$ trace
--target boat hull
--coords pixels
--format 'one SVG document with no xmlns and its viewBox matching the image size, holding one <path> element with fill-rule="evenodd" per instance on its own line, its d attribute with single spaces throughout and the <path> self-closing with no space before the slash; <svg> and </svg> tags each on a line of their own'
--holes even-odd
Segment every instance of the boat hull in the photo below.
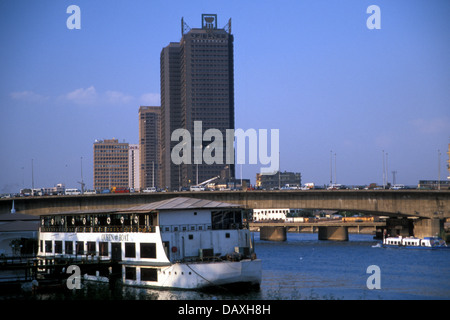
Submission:
<svg viewBox="0 0 450 320">
<path fill-rule="evenodd" d="M 418 246 L 407 246 L 389 245 L 382 245 L 382 247 L 387 248 L 398 248 L 413 249 L 430 250 L 436 250 L 449 249 L 450 247 L 441 247 L 435 246 L 437 247 Z"/>
<path fill-rule="evenodd" d="M 141 287 L 156 288 L 179 289 L 200 289 L 233 285 L 259 286 L 262 278 L 262 267 L 260 259 L 244 259 L 240 261 L 197 262 L 187 263 L 176 263 L 169 266 L 155 268 L 157 274 L 156 281 L 147 281 L 141 280 L 142 268 L 149 269 L 149 266 L 129 265 L 122 265 L 124 277 L 120 279 L 123 285 Z M 108 277 L 90 276 L 83 277 L 87 280 L 106 282 L 110 281 Z M 136 279 L 126 279 L 127 272 L 124 268 L 135 268 L 136 272 Z"/>
</svg>

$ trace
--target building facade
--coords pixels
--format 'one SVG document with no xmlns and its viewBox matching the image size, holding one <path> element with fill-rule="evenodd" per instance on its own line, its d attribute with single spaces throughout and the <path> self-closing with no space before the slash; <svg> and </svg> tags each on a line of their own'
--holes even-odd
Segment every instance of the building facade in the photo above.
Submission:
<svg viewBox="0 0 450 320">
<path fill-rule="evenodd" d="M 140 156 L 140 188 L 143 189 L 149 187 L 165 187 L 161 184 L 160 177 L 160 132 L 161 108 L 156 106 L 141 106 L 139 109 L 139 134 Z"/>
<path fill-rule="evenodd" d="M 279 171 L 273 174 L 256 174 L 256 187 L 261 188 L 268 190 L 273 189 L 279 189 L 284 187 L 288 185 L 290 187 L 301 187 L 301 173 L 289 172 L 281 172 Z"/>
<path fill-rule="evenodd" d="M 254 222 L 263 221 L 285 221 L 287 216 L 290 211 L 290 209 L 286 208 L 278 208 L 274 209 L 253 209 L 253 220 Z"/>
<path fill-rule="evenodd" d="M 96 140 L 93 145 L 94 163 L 94 168 L 93 172 L 94 176 L 94 190 L 101 191 L 107 189 L 111 190 L 113 187 L 120 188 L 129 188 L 129 144 L 125 142 L 121 143 L 116 139 L 106 139 L 104 140 Z"/>
<path fill-rule="evenodd" d="M 225 150 L 226 129 L 234 129 L 234 74 L 233 41 L 230 21 L 224 29 L 217 28 L 217 15 L 202 15 L 202 28 L 189 28 L 182 19 L 182 37 L 180 42 L 172 42 L 161 50 L 161 148 L 161 163 L 163 183 L 171 189 L 176 189 L 199 183 L 219 175 L 227 165 L 224 151 L 222 163 L 207 164 L 203 161 L 199 163 L 194 163 L 194 147 L 191 148 L 190 164 L 175 165 L 171 160 L 171 151 L 178 142 L 171 141 L 171 135 L 174 130 L 179 128 L 188 130 L 191 135 L 191 145 L 194 146 L 194 122 L 199 121 L 201 125 L 202 136 L 209 129 L 216 129 L 220 131 L 223 137 L 223 145 Z M 208 144 L 212 141 L 202 141 L 202 152 Z M 231 174 L 234 178 L 234 164 L 230 164 Z"/>
<path fill-rule="evenodd" d="M 130 144 L 129 147 L 129 188 L 139 192 L 140 189 L 140 158 L 139 145 L 137 144 Z"/>
</svg>

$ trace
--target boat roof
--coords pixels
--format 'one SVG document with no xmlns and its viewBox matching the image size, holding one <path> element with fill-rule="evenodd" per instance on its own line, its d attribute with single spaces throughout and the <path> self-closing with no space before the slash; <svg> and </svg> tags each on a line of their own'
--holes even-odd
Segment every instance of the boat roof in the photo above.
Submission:
<svg viewBox="0 0 450 320">
<path fill-rule="evenodd" d="M 202 209 L 225 208 L 241 208 L 242 206 L 238 204 L 234 204 L 230 203 L 215 201 L 194 198 L 184 197 L 178 197 L 169 199 L 129 208 L 125 211 L 153 211 L 172 210 L 195 209 Z"/>
<path fill-rule="evenodd" d="M 242 205 L 230 203 L 215 201 L 186 197 L 177 197 L 173 198 L 131 207 L 127 208 L 111 209 L 84 210 L 46 214 L 49 215 L 78 215 L 85 214 L 128 213 L 148 213 L 158 211 L 190 210 L 197 209 L 220 209 L 233 208 L 235 209 L 242 208 Z"/>
</svg>

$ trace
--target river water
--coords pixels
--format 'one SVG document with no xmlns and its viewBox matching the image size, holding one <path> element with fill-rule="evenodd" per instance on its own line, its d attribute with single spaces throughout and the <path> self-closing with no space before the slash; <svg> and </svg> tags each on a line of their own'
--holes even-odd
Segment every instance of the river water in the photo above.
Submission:
<svg viewBox="0 0 450 320">
<path fill-rule="evenodd" d="M 264 241 L 259 239 L 259 233 L 255 233 L 255 247 L 258 258 L 262 259 L 262 282 L 259 291 L 239 292 L 226 291 L 212 292 L 205 292 L 174 290 L 155 290 L 125 287 L 120 292 L 120 299 L 133 300 L 137 299 L 192 300 L 223 300 L 227 299 L 238 300 L 252 299 L 265 300 L 314 300 L 319 299 L 332 300 L 336 299 L 349 300 L 377 300 L 450 299 L 450 249 L 444 250 L 385 248 L 375 246 L 378 242 L 374 240 L 372 235 L 350 234 L 347 242 L 317 241 L 317 234 L 299 233 L 288 233 L 286 242 Z M 113 296 L 106 285 L 103 289 L 97 284 L 91 285 L 86 284 L 83 294 L 77 292 L 72 298 L 104 299 L 117 298 L 117 291 Z M 374 265 L 379 267 L 377 282 L 381 288 L 368 289 L 367 278 L 375 276 L 367 268 Z M 38 297 L 44 299 L 67 299 L 67 296 L 49 295 Z"/>
</svg>

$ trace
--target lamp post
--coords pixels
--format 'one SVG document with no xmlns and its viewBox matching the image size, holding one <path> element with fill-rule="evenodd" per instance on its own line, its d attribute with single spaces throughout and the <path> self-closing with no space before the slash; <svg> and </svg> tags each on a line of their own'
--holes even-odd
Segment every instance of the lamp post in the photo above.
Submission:
<svg viewBox="0 0 450 320">
<path fill-rule="evenodd" d="M 382 154 L 383 170 L 383 188 L 384 190 L 386 185 L 385 180 L 386 180 L 385 177 L 385 157 L 384 150 L 382 150 Z"/>
<path fill-rule="evenodd" d="M 330 150 L 330 188 L 332 184 L 332 177 L 333 173 L 332 166 L 332 150 Z"/>
<path fill-rule="evenodd" d="M 335 155 L 335 161 L 334 176 L 334 183 L 337 184 L 337 165 L 336 167 L 337 160 L 337 156 L 335 152 L 334 157 Z"/>
<path fill-rule="evenodd" d="M 438 190 L 440 190 L 440 158 L 441 154 L 439 148 L 438 150 Z"/>
</svg>

